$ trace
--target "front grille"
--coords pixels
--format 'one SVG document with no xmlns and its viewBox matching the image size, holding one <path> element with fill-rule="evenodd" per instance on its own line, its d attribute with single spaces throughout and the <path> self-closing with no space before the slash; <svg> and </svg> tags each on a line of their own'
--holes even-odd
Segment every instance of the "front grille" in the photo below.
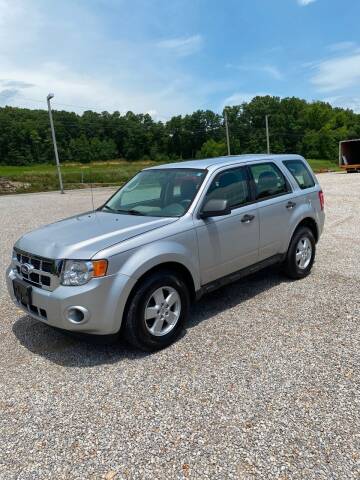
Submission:
<svg viewBox="0 0 360 480">
<path fill-rule="evenodd" d="M 18 276 L 31 285 L 48 290 L 52 290 L 59 285 L 59 278 L 61 266 L 61 262 L 33 255 L 29 253 L 20 251 L 15 249 L 16 256 L 15 265 Z"/>
</svg>

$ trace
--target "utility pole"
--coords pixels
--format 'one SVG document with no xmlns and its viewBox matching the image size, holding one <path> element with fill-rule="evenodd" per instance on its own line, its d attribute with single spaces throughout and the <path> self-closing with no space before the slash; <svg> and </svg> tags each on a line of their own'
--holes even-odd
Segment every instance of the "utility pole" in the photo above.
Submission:
<svg viewBox="0 0 360 480">
<path fill-rule="evenodd" d="M 224 110 L 224 117 L 226 133 L 227 145 L 228 156 L 232 155 L 231 154 L 230 147 L 229 130 L 228 125 L 228 120 L 226 108 Z"/>
<path fill-rule="evenodd" d="M 52 135 L 53 144 L 55 157 L 57 170 L 58 172 L 59 182 L 61 194 L 64 194 L 64 190 L 63 185 L 61 172 L 59 158 L 58 154 L 56 138 L 53 120 L 51 107 L 50 100 L 54 97 L 54 93 L 49 93 L 47 97 L 48 112 L 49 114 L 50 123 Z"/>
<path fill-rule="evenodd" d="M 269 132 L 269 128 L 268 117 L 271 115 L 267 115 L 265 116 L 266 130 L 267 147 L 267 154 L 270 154 L 270 145 Z"/>
</svg>

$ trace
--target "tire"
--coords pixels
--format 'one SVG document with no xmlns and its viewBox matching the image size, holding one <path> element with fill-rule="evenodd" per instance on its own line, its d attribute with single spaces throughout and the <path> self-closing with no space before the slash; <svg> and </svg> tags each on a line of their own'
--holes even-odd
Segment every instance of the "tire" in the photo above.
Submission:
<svg viewBox="0 0 360 480">
<path fill-rule="evenodd" d="M 316 250 L 316 244 L 314 236 L 311 230 L 306 227 L 299 227 L 295 232 L 290 243 L 283 266 L 284 273 L 290 278 L 295 279 L 300 279 L 306 277 L 311 271 L 314 262 Z M 303 253 L 303 256 L 300 254 Z"/>
<path fill-rule="evenodd" d="M 125 319 L 124 334 L 126 339 L 132 346 L 145 351 L 155 351 L 166 347 L 175 341 L 181 332 L 189 314 L 190 298 L 188 289 L 183 279 L 178 275 L 173 272 L 166 270 L 162 270 L 153 273 L 142 281 L 136 288 L 130 299 Z M 160 300 L 165 300 L 162 306 Z M 170 298 L 168 305 L 165 301 Z M 147 320 L 145 317 L 145 312 L 147 312 Z M 152 314 L 154 317 L 150 318 Z"/>
</svg>

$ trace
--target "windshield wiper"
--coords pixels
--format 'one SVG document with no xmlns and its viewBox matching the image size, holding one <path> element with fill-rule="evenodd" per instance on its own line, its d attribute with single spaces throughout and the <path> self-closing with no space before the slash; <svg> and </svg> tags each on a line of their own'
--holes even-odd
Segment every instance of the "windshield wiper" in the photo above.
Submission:
<svg viewBox="0 0 360 480">
<path fill-rule="evenodd" d="M 130 214 L 131 215 L 137 215 L 141 216 L 145 215 L 144 213 L 135 209 L 131 209 L 127 210 L 125 209 L 123 210 L 115 210 L 118 212 L 125 212 Z"/>
<path fill-rule="evenodd" d="M 135 209 L 114 209 L 108 206 L 109 205 L 104 205 L 103 209 L 104 208 L 105 208 L 115 213 L 125 213 L 131 215 L 137 215 L 141 216 L 145 215 L 145 214 Z"/>
<path fill-rule="evenodd" d="M 102 205 L 104 206 L 100 207 L 100 209 L 108 209 L 110 211 L 117 211 L 113 209 L 107 205 Z"/>
</svg>

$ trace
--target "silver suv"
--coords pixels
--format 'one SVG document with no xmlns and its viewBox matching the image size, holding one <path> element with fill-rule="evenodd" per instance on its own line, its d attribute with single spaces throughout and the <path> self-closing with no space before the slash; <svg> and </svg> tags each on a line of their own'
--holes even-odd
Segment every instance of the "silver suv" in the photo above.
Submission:
<svg viewBox="0 0 360 480">
<path fill-rule="evenodd" d="M 324 223 L 324 199 L 320 186 L 306 161 L 299 155 L 244 155 L 183 162 L 148 168 L 137 174 L 98 209 L 57 222 L 26 234 L 16 242 L 7 276 L 8 290 L 15 303 L 31 316 L 52 326 L 76 332 L 105 335 L 122 334 L 136 347 L 146 350 L 162 348 L 174 341 L 185 324 L 191 302 L 203 294 L 272 264 L 279 263 L 290 278 L 299 279 L 309 274 L 314 261 L 316 244 L 322 232 Z"/>
</svg>

